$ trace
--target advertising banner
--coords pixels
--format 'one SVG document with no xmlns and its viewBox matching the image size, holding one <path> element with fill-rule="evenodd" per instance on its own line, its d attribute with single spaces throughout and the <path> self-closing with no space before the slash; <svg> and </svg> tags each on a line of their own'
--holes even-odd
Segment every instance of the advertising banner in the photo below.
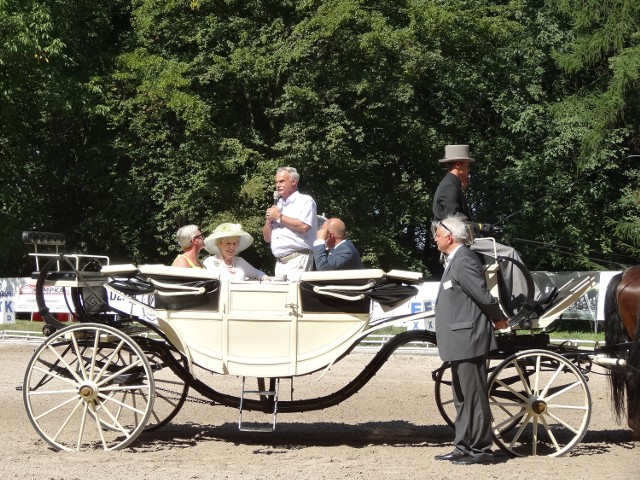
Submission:
<svg viewBox="0 0 640 480">
<path fill-rule="evenodd" d="M 560 288 L 572 279 L 579 277 L 594 276 L 596 283 L 596 287 L 588 291 L 572 305 L 563 312 L 560 318 L 566 320 L 589 321 L 597 333 L 598 324 L 604 320 L 604 296 L 608 285 L 612 277 L 621 272 L 617 271 L 604 271 L 602 272 L 531 272 L 536 288 L 536 295 L 551 288 Z M 376 320 L 382 318 L 391 318 L 400 317 L 395 326 L 403 326 L 409 329 L 424 329 L 435 331 L 435 324 L 433 316 L 420 320 L 411 320 L 407 322 L 402 322 L 401 317 L 411 314 L 433 311 L 440 282 L 425 282 L 418 286 L 419 290 L 416 296 L 406 303 L 390 311 L 383 311 L 378 304 L 373 303 L 372 312 L 372 318 Z"/>
<path fill-rule="evenodd" d="M 19 278 L 0 278 L 0 324 L 4 324 L 15 323 L 15 313 L 16 311 L 14 301 L 17 289 L 21 283 Z"/>
<path fill-rule="evenodd" d="M 71 297 L 69 288 L 55 287 L 50 287 L 44 286 L 44 292 L 45 302 L 50 311 L 54 313 L 68 313 L 73 310 Z M 35 286 L 29 283 L 24 283 L 19 286 L 15 300 L 15 312 L 38 312 L 38 308 L 35 293 Z"/>
</svg>

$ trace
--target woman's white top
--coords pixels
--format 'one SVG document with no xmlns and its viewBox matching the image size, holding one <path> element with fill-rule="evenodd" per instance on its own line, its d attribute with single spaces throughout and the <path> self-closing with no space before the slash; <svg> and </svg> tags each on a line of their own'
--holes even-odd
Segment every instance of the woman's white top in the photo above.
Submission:
<svg viewBox="0 0 640 480">
<path fill-rule="evenodd" d="M 267 274 L 254 267 L 241 257 L 236 256 L 234 257 L 232 266 L 226 265 L 223 259 L 217 255 L 213 255 L 206 258 L 203 262 L 204 267 L 208 270 L 216 272 L 219 276 L 220 280 L 232 280 L 236 281 L 249 280 L 262 280 Z"/>
</svg>

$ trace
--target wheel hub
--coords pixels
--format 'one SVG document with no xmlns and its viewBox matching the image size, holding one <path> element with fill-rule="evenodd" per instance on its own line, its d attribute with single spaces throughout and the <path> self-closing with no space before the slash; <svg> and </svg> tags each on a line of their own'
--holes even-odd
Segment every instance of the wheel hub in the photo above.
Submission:
<svg viewBox="0 0 640 480">
<path fill-rule="evenodd" d="M 547 406 L 546 402 L 540 399 L 535 399 L 531 404 L 531 409 L 535 414 L 540 415 L 546 412 L 547 408 Z"/>
<path fill-rule="evenodd" d="M 78 392 L 81 398 L 87 402 L 94 401 L 98 395 L 98 391 L 95 385 L 89 384 L 84 384 L 79 387 Z"/>
</svg>

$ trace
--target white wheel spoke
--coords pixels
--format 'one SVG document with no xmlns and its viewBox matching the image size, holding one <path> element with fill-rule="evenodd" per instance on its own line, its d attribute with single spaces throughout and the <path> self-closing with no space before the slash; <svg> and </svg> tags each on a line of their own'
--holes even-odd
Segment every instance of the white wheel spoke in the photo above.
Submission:
<svg viewBox="0 0 640 480">
<path fill-rule="evenodd" d="M 538 393 L 539 391 L 539 385 L 541 368 L 540 367 L 541 358 L 539 355 L 537 358 L 536 356 L 535 366 L 534 381 L 533 392 Z"/>
<path fill-rule="evenodd" d="M 507 418 L 502 422 L 496 425 L 495 427 L 499 431 L 504 427 L 512 423 L 516 420 L 523 417 L 526 413 L 526 409 L 522 408 L 515 414 Z"/>
<path fill-rule="evenodd" d="M 575 434 L 578 434 L 578 430 L 562 419 L 550 412 L 547 412 L 547 415 L 552 419 Z"/>
<path fill-rule="evenodd" d="M 111 451 L 130 445 L 144 429 L 153 412 L 154 396 L 154 374 L 145 353 L 133 338 L 110 326 L 84 323 L 70 326 L 53 333 L 36 350 L 28 365 L 23 388 L 23 398 L 30 421 L 42 439 L 57 450 L 79 451 L 98 448 Z"/>
<path fill-rule="evenodd" d="M 544 397 L 548 394 L 549 389 L 555 381 L 558 376 L 563 369 L 563 365 L 561 364 L 557 368 L 552 376 L 545 386 L 544 391 L 540 392 L 540 396 Z M 553 397 L 549 397 L 547 398 L 551 398 Z"/>
<path fill-rule="evenodd" d="M 81 414 L 80 428 L 79 429 L 76 444 L 76 451 L 81 451 L 82 439 L 84 435 L 85 428 L 87 421 L 87 414 L 88 406 L 85 401 L 84 403 Z"/>
<path fill-rule="evenodd" d="M 99 434 L 100 439 L 104 450 L 109 450 L 107 443 L 104 436 L 103 422 L 101 421 L 99 411 L 100 409 L 96 408 L 96 405 L 92 403 L 87 404 L 88 409 L 91 413 L 95 420 L 97 431 Z"/>
<path fill-rule="evenodd" d="M 114 372 L 107 377 L 101 379 L 96 385 L 101 386 L 111 381 L 118 376 L 129 371 L 134 368 L 138 367 L 144 363 L 139 357 L 138 360 L 123 367 L 119 370 Z"/>
<path fill-rule="evenodd" d="M 120 431 L 122 433 L 127 436 L 129 436 L 129 432 L 127 428 L 123 425 L 120 422 L 112 413 L 109 409 L 107 405 L 100 401 L 99 406 L 93 406 L 93 411 L 96 416 L 96 421 L 97 421 L 101 431 L 102 431 L 101 424 L 105 424 Z M 100 419 L 100 412 L 104 412 L 104 414 L 111 420 L 111 424 Z"/>
<path fill-rule="evenodd" d="M 107 372 L 110 365 L 112 365 L 115 359 L 118 355 L 124 343 L 122 340 L 105 361 L 103 366 L 93 379 L 94 381 L 104 383 L 104 380 L 101 380 L 103 375 Z M 96 362 L 95 354 L 92 358 L 92 364 Z M 114 378 L 112 376 L 108 378 Z"/>
<path fill-rule="evenodd" d="M 141 415 L 144 414 L 144 409 L 137 408 L 133 405 L 129 405 L 124 402 L 118 400 L 111 396 L 108 396 L 101 394 L 99 396 L 104 402 L 100 403 L 106 407 L 107 403 L 112 403 L 120 407 L 136 413 Z"/>
<path fill-rule="evenodd" d="M 59 429 L 56 433 L 53 438 L 55 439 L 58 438 L 65 428 L 69 423 L 71 419 L 74 415 L 77 410 L 82 406 L 82 401 L 77 401 L 76 405 L 66 418 L 62 423 Z"/>
<path fill-rule="evenodd" d="M 51 352 L 55 355 L 60 362 L 60 363 L 64 365 L 67 370 L 76 380 L 76 381 L 80 382 L 83 380 L 67 362 L 64 358 L 62 358 L 58 352 L 49 344 L 47 347 L 48 347 Z M 80 360 L 82 359 L 77 359 Z"/>
<path fill-rule="evenodd" d="M 514 436 L 513 440 L 511 442 L 510 447 L 514 448 L 513 447 L 517 441 L 518 441 L 529 421 L 531 419 L 531 415 L 527 414 L 526 418 L 525 418 L 517 432 Z"/>
<path fill-rule="evenodd" d="M 558 452 L 562 449 L 555 437 L 552 430 L 547 423 L 545 417 L 541 415 L 541 421 L 543 424 L 547 433 L 549 436 L 556 451 Z M 573 432 L 576 433 L 578 432 Z"/>
<path fill-rule="evenodd" d="M 580 441 L 586 432 L 591 414 L 591 400 L 586 380 L 579 369 L 571 360 L 551 351 L 541 350 L 529 350 L 514 354 L 503 362 L 494 370 L 489 379 L 490 405 L 492 413 L 494 439 L 499 446 L 514 455 L 544 455 L 555 456 L 564 455 Z M 505 401 L 498 397 L 507 397 Z"/>
<path fill-rule="evenodd" d="M 73 350 L 78 360 L 78 364 L 80 368 L 82 375 L 83 380 L 87 380 L 87 374 L 84 362 L 81 361 L 82 357 L 81 350 L 79 347 L 77 340 L 77 336 L 73 333 L 71 336 L 72 342 Z"/>
<path fill-rule="evenodd" d="M 513 394 L 524 402 L 526 402 L 527 398 L 528 397 L 519 392 L 515 390 L 509 385 L 508 385 L 503 381 L 497 378 L 496 382 L 501 386 L 505 388 L 505 389 Z"/>
<path fill-rule="evenodd" d="M 555 398 L 566 393 L 574 388 L 582 386 L 582 382 L 577 381 L 560 390 L 550 395 L 546 398 L 547 401 L 551 399 Z"/>
<path fill-rule="evenodd" d="M 39 372 L 44 374 L 44 376 L 53 378 L 69 384 L 70 385 L 76 385 L 76 382 L 70 378 L 65 377 L 61 375 L 55 371 L 47 370 L 42 367 L 34 365 L 33 369 Z"/>
<path fill-rule="evenodd" d="M 514 366 L 520 378 L 521 383 L 524 388 L 526 395 L 530 395 L 532 394 L 527 377 L 523 371 L 522 371 L 521 367 L 518 362 L 514 362 Z"/>
<path fill-rule="evenodd" d="M 71 403 L 78 400 L 77 396 L 74 395 L 74 396 L 59 404 L 46 411 L 45 411 L 39 415 L 34 417 L 35 420 L 38 420 L 57 411 L 70 403 Z"/>
</svg>

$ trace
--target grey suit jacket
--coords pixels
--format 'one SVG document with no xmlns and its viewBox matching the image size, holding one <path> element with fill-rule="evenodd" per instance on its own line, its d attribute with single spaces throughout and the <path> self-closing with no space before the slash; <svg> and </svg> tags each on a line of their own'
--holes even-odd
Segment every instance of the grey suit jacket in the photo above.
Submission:
<svg viewBox="0 0 640 480">
<path fill-rule="evenodd" d="M 462 245 L 456 252 L 442 278 L 435 308 L 436 332 L 437 344 L 440 356 L 443 361 L 465 360 L 488 354 L 491 349 L 495 348 L 495 339 L 493 335 L 493 327 L 488 317 L 498 320 L 504 317 L 496 300 L 492 297 L 487 288 L 481 263 L 475 253 L 470 250 L 468 246 Z"/>
<path fill-rule="evenodd" d="M 325 270 L 335 270 L 362 269 L 363 267 L 360 256 L 355 246 L 351 241 L 347 239 L 336 247 L 330 253 L 324 245 L 318 245 L 313 247 L 314 265 L 314 269 L 322 271 Z"/>
</svg>

